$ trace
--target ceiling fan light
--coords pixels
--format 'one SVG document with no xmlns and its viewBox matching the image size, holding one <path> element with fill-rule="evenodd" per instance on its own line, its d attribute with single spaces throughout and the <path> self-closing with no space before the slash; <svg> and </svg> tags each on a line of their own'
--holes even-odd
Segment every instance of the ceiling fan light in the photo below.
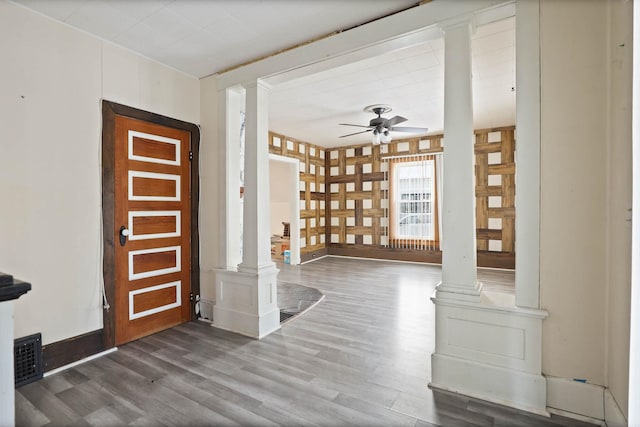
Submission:
<svg viewBox="0 0 640 427">
<path fill-rule="evenodd" d="M 375 130 L 372 134 L 372 144 L 375 145 L 379 145 L 381 142 L 381 138 L 380 134 L 376 131 Z"/>
<path fill-rule="evenodd" d="M 380 138 L 380 140 L 381 142 L 386 144 L 390 142 L 392 138 L 388 130 L 385 130 Z"/>
</svg>

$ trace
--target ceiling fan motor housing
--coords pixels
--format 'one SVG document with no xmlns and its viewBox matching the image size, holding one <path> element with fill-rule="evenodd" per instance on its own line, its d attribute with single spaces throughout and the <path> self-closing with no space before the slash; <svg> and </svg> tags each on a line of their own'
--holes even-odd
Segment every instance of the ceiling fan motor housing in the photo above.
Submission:
<svg viewBox="0 0 640 427">
<path fill-rule="evenodd" d="M 386 143 L 390 142 L 391 138 L 389 134 L 390 131 L 409 132 L 426 132 L 428 128 L 401 127 L 395 126 L 408 120 L 405 117 L 397 116 L 387 119 L 380 116 L 393 110 L 390 106 L 382 104 L 374 104 L 364 108 L 365 112 L 373 113 L 378 116 L 369 121 L 369 126 L 365 126 L 354 124 L 341 123 L 341 125 L 352 126 L 369 129 L 340 136 L 340 138 L 356 135 L 372 131 L 373 136 L 372 140 L 375 145 L 379 145 L 380 141 Z"/>
</svg>

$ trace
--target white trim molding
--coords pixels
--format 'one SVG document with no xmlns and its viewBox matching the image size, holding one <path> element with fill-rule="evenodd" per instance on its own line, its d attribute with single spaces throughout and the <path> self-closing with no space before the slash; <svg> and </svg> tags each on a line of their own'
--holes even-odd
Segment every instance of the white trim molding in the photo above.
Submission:
<svg viewBox="0 0 640 427">
<path fill-rule="evenodd" d="M 551 413 L 598 425 L 609 427 L 627 427 L 627 421 L 615 398 L 609 389 L 605 387 L 565 378 L 546 376 L 547 386 L 547 409 Z"/>
<path fill-rule="evenodd" d="M 279 270 L 274 267 L 270 269 L 264 269 L 257 274 L 232 271 L 221 269 L 216 271 L 216 299 L 213 314 L 213 322 L 212 326 L 247 336 L 252 338 L 259 339 L 279 329 L 280 325 L 280 311 L 277 304 L 277 275 Z"/>
<path fill-rule="evenodd" d="M 130 281 L 172 273 L 181 271 L 182 258 L 181 255 L 181 246 L 172 246 L 168 247 L 163 247 L 143 249 L 128 252 L 128 263 L 129 279 Z M 134 257 L 140 255 L 144 255 L 158 253 L 162 252 L 175 252 L 175 265 L 169 267 L 153 270 L 145 271 L 138 273 L 133 272 L 135 263 Z"/>
<path fill-rule="evenodd" d="M 167 174 L 133 170 L 129 170 L 128 175 L 128 200 L 133 201 L 181 201 L 180 196 L 180 175 Z M 175 186 L 174 196 L 162 196 L 140 195 L 135 195 L 134 193 L 133 182 L 134 178 L 154 179 L 166 181 L 173 181 Z"/>
<path fill-rule="evenodd" d="M 604 419 L 604 387 L 596 385 L 559 377 L 547 376 L 547 404 L 549 411 L 574 418 L 576 414 L 582 417 L 580 419 L 591 422 Z"/>
<path fill-rule="evenodd" d="M 169 165 L 180 166 L 180 140 L 146 133 L 132 130 L 128 130 L 128 159 L 138 161 Z M 173 145 L 174 147 L 174 154 L 175 160 L 168 160 L 160 158 L 151 157 L 136 155 L 134 153 L 134 138 L 136 137 Z"/>
<path fill-rule="evenodd" d="M 115 352 L 118 351 L 118 347 L 113 347 L 106 350 L 92 355 L 82 359 L 49 371 L 45 372 L 43 375 L 44 378 L 62 372 L 66 370 L 80 365 Z"/>
<path fill-rule="evenodd" d="M 181 306 L 181 281 L 167 283 L 130 291 L 129 292 L 129 320 L 133 320 L 155 314 Z M 175 302 L 138 312 L 135 312 L 135 305 L 134 301 L 136 295 L 152 292 L 168 288 L 173 287 L 175 288 Z"/>
<path fill-rule="evenodd" d="M 128 211 L 128 228 L 130 232 L 129 240 L 143 240 L 163 238 L 178 237 L 181 235 L 181 211 L 177 210 L 173 211 Z M 134 218 L 147 217 L 162 217 L 160 216 L 175 217 L 175 231 L 171 232 L 147 234 L 142 234 L 136 233 L 134 226 Z"/>
<path fill-rule="evenodd" d="M 432 356 L 432 379 L 429 387 L 460 393 L 504 405 L 547 416 L 547 389 L 545 379 L 541 372 L 541 345 L 542 323 L 548 312 L 542 310 L 518 308 L 513 303 L 513 297 L 505 298 L 483 291 L 480 303 L 433 296 L 432 300 L 436 306 L 436 348 Z"/>
<path fill-rule="evenodd" d="M 627 427 L 628 422 L 624 415 L 615 398 L 611 392 L 607 387 L 604 391 L 604 414 L 605 420 L 607 427 Z"/>
</svg>

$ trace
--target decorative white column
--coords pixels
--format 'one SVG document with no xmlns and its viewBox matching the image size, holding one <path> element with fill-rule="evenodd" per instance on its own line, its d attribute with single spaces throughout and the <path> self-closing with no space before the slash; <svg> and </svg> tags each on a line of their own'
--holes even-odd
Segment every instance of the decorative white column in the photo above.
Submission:
<svg viewBox="0 0 640 427">
<path fill-rule="evenodd" d="M 240 146 L 241 114 L 244 109 L 242 87 L 233 87 L 224 89 L 218 92 L 218 102 L 219 138 L 224 148 L 219 160 L 219 168 L 223 175 L 220 185 L 222 186 L 220 194 L 224 194 L 225 204 L 224 216 L 220 222 L 220 266 L 224 266 L 228 269 L 235 270 L 241 261 L 241 239 L 239 215 L 241 211 L 240 206 Z"/>
<path fill-rule="evenodd" d="M 277 278 L 278 270 L 271 260 L 270 243 L 270 217 L 268 137 L 268 97 L 269 87 L 259 80 L 246 85 L 245 135 L 244 196 L 243 219 L 243 250 L 242 260 L 236 271 L 229 270 L 216 272 L 216 302 L 213 326 L 256 338 L 261 338 L 280 328 L 280 313 L 277 304 Z"/>
<path fill-rule="evenodd" d="M 4 302 L 0 302 L 0 350 L 3 350 L 0 354 L 0 426 L 15 426 L 15 391 L 14 372 L 13 349 L 14 338 L 13 333 L 13 301 L 8 301 Z"/>
<path fill-rule="evenodd" d="M 437 298 L 449 298 L 480 301 L 481 286 L 477 279 L 475 213 L 475 195 L 473 162 L 474 158 L 474 142 L 471 61 L 471 25 L 467 19 L 444 27 L 445 64 L 444 111 L 443 193 L 442 222 L 442 280 L 437 289 Z"/>
<path fill-rule="evenodd" d="M 0 272 L 0 426 L 13 427 L 15 424 L 15 383 L 14 360 L 14 301 L 31 290 L 31 284 L 15 279 L 11 275 Z"/>
<path fill-rule="evenodd" d="M 535 1 L 516 2 L 517 15 L 516 36 L 516 139 L 517 143 L 516 158 L 517 169 L 515 178 L 517 191 L 515 196 L 517 209 L 517 214 L 515 219 L 516 285 L 516 304 L 522 307 L 539 308 L 540 268 L 540 105 L 540 79 L 539 58 L 540 54 L 539 37 L 539 3 Z"/>
<path fill-rule="evenodd" d="M 430 386 L 546 415 L 546 380 L 541 374 L 541 347 L 542 321 L 548 314 L 541 310 L 516 306 L 513 295 L 484 291 L 477 281 L 475 219 L 475 190 L 474 185 L 471 68 L 470 17 L 461 17 L 456 21 L 443 25 L 445 42 L 445 128 L 443 194 L 443 250 L 442 281 L 432 299 L 435 305 L 436 321 L 435 351 L 431 358 L 432 372 Z M 537 65 L 534 57 L 529 63 L 533 67 Z M 518 203 L 518 216 L 522 209 Z M 531 120 L 532 127 L 536 119 Z"/>
<path fill-rule="evenodd" d="M 245 186 L 243 217 L 243 253 L 242 262 L 238 267 L 239 271 L 256 274 L 264 270 L 275 270 L 275 264 L 271 261 L 270 242 L 270 198 L 268 136 L 268 100 L 269 86 L 259 80 L 254 83 L 246 86 L 245 156 L 244 178 Z"/>
</svg>

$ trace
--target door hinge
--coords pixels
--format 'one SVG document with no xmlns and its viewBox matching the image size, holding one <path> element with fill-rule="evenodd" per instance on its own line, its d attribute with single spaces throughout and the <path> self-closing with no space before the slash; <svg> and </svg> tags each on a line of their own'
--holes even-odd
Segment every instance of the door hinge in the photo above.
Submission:
<svg viewBox="0 0 640 427">
<path fill-rule="evenodd" d="M 189 160 L 193 160 L 193 151 L 189 151 Z"/>
</svg>

